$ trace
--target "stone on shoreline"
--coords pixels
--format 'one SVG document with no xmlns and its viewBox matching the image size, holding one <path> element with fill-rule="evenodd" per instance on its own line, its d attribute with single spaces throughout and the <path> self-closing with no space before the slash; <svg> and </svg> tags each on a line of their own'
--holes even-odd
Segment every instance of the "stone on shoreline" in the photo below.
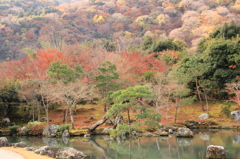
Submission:
<svg viewBox="0 0 240 159">
<path fill-rule="evenodd" d="M 57 130 L 58 126 L 59 125 L 48 125 L 44 130 L 42 134 L 43 136 L 50 137 L 56 137 L 58 129 Z"/>
<path fill-rule="evenodd" d="M 33 151 L 37 154 L 44 155 L 51 157 L 53 157 L 54 159 L 55 155 L 54 152 L 51 150 L 49 146 L 42 146 L 44 147 L 39 147 L 41 148 L 35 150 Z"/>
<path fill-rule="evenodd" d="M 33 147 L 26 147 L 26 150 L 29 151 L 35 151 L 37 149 Z"/>
<path fill-rule="evenodd" d="M 235 122 L 240 123 L 240 110 L 236 111 L 232 111 L 231 114 L 234 118 L 235 120 Z"/>
<path fill-rule="evenodd" d="M 69 147 L 64 147 L 66 148 L 59 149 L 56 154 L 56 158 L 69 159 L 69 158 L 74 159 L 81 159 L 86 157 L 86 155 L 85 155 L 81 152 L 76 150 L 76 149 Z"/>
<path fill-rule="evenodd" d="M 0 137 L 0 147 L 4 147 L 8 146 L 8 141 L 6 137 Z"/>
<path fill-rule="evenodd" d="M 176 137 L 177 136 L 178 137 L 193 137 L 193 133 L 189 128 L 182 127 L 178 128 Z"/>
<path fill-rule="evenodd" d="M 203 114 L 201 114 L 198 118 L 198 119 L 203 120 L 205 120 L 209 118 L 209 114 L 205 113 Z"/>
<path fill-rule="evenodd" d="M 207 151 L 206 158 L 209 159 L 215 159 L 213 158 L 220 159 L 226 159 L 226 152 L 223 146 L 214 145 L 210 145 L 207 147 Z"/>
<path fill-rule="evenodd" d="M 16 148 L 17 147 L 22 147 L 20 148 L 26 147 L 26 144 L 24 142 L 20 142 L 18 143 L 14 143 L 13 142 L 12 147 Z"/>
<path fill-rule="evenodd" d="M 169 134 L 170 133 L 164 130 L 166 129 L 163 128 L 158 129 L 156 132 L 154 132 L 155 135 L 164 136 L 168 136 Z"/>
</svg>

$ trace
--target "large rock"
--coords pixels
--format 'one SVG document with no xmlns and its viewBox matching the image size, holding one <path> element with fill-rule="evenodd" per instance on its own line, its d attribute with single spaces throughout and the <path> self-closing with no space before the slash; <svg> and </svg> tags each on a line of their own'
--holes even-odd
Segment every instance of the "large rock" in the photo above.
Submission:
<svg viewBox="0 0 240 159">
<path fill-rule="evenodd" d="M 234 118 L 235 120 L 235 122 L 240 123 L 240 110 L 236 111 L 232 111 L 231 114 Z"/>
<path fill-rule="evenodd" d="M 35 151 L 37 149 L 33 147 L 26 147 L 26 150 L 29 151 Z"/>
<path fill-rule="evenodd" d="M 62 134 L 62 137 L 70 137 L 70 134 L 68 130 L 64 130 Z"/>
<path fill-rule="evenodd" d="M 44 135 L 42 136 L 52 137 L 56 137 L 57 133 L 58 129 L 57 131 L 58 125 L 48 125 L 44 130 L 42 134 Z"/>
<path fill-rule="evenodd" d="M 86 157 L 86 155 L 85 155 L 81 152 L 76 150 L 76 149 L 68 147 L 64 147 L 66 148 L 63 148 L 57 151 L 56 156 L 56 158 L 67 159 L 81 159 Z"/>
<path fill-rule="evenodd" d="M 224 148 L 225 147 L 214 145 L 210 145 L 207 147 L 207 151 L 206 158 L 209 159 L 226 159 L 226 152 Z"/>
<path fill-rule="evenodd" d="M 209 118 L 209 114 L 205 113 L 203 114 L 201 114 L 198 118 L 198 119 L 203 120 L 205 120 Z"/>
<path fill-rule="evenodd" d="M 18 143 L 13 143 L 12 146 L 16 148 L 17 147 L 23 147 L 21 148 L 26 147 L 26 144 L 24 142 L 20 142 Z"/>
<path fill-rule="evenodd" d="M 165 128 L 167 131 L 171 129 L 172 131 L 176 131 L 177 129 L 177 128 L 171 125 L 167 125 Z"/>
<path fill-rule="evenodd" d="M 42 146 L 44 147 L 40 147 L 40 148 L 35 150 L 34 152 L 37 154 L 44 155 L 54 158 L 55 156 L 54 152 L 51 150 L 49 146 Z"/>
<path fill-rule="evenodd" d="M 8 146 L 8 141 L 6 137 L 0 137 L 0 147 L 4 147 Z"/>
<path fill-rule="evenodd" d="M 179 129 L 178 127 L 177 133 L 177 137 L 193 137 L 193 133 L 189 128 L 181 127 Z"/>
<path fill-rule="evenodd" d="M 197 129 L 199 127 L 199 123 L 193 120 L 188 120 L 184 122 L 184 125 L 189 128 L 192 129 Z"/>
<path fill-rule="evenodd" d="M 169 135 L 169 131 L 168 133 L 164 128 L 161 128 L 154 132 L 155 135 L 164 136 L 168 136 Z"/>
<path fill-rule="evenodd" d="M 3 118 L 2 121 L 2 125 L 5 126 L 10 126 L 11 122 L 9 118 Z"/>
</svg>

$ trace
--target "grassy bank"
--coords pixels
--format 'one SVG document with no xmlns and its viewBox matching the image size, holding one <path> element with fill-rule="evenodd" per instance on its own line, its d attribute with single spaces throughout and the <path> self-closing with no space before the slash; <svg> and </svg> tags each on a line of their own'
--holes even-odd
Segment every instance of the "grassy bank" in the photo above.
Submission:
<svg viewBox="0 0 240 159">
<path fill-rule="evenodd" d="M 238 106 L 231 102 L 230 106 L 223 102 L 217 101 L 219 102 L 213 101 L 209 103 L 208 111 L 202 111 L 202 106 L 198 103 L 194 103 L 194 105 L 188 106 L 179 107 L 177 113 L 177 118 L 176 123 L 174 123 L 175 113 L 175 107 L 170 107 L 168 112 L 165 110 L 168 110 L 164 107 L 158 110 L 162 116 L 160 124 L 164 125 L 183 124 L 187 120 L 193 120 L 199 122 L 207 122 L 215 124 L 219 126 L 216 128 L 236 128 L 240 127 L 240 123 L 236 123 L 233 118 L 229 115 L 231 111 L 238 110 Z M 74 117 L 75 125 L 76 130 L 80 129 L 84 127 L 89 127 L 99 120 L 103 117 L 105 113 L 102 104 L 86 104 L 84 105 L 77 105 L 75 111 Z M 64 118 L 64 114 L 65 110 L 63 107 L 56 107 L 50 110 L 49 116 L 50 122 L 49 124 L 55 124 L 60 125 L 65 124 Z M 208 112 L 210 118 L 206 120 L 199 120 L 198 117 L 200 115 Z M 131 111 L 130 113 L 132 121 L 136 120 L 133 115 L 137 112 Z M 127 113 L 123 113 L 124 120 L 127 124 Z M 15 124 L 22 126 L 27 123 L 20 122 Z M 106 126 L 106 123 L 99 127 L 112 127 L 110 126 Z M 70 118 L 68 114 L 68 123 L 70 123 Z M 1 130 L 7 130 L 6 127 Z M 41 115 L 44 116 L 44 113 Z"/>
</svg>

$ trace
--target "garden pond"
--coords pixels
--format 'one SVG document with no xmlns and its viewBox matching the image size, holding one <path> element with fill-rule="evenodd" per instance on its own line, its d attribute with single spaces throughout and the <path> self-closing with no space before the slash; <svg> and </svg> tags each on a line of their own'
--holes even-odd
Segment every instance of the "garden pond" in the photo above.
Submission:
<svg viewBox="0 0 240 159">
<path fill-rule="evenodd" d="M 92 136 L 91 138 L 87 139 L 83 137 L 59 138 L 44 138 L 40 137 L 18 136 L 7 136 L 9 143 L 25 142 L 29 148 L 32 146 L 37 148 L 39 147 L 48 145 L 54 150 L 56 151 L 61 148 L 66 147 L 72 147 L 88 155 L 87 159 L 205 159 L 206 155 L 206 150 L 208 145 L 217 145 L 224 146 L 227 151 L 227 158 L 236 159 L 240 158 L 240 132 L 234 131 L 229 131 L 225 130 L 223 131 L 213 131 L 195 132 L 194 138 L 177 138 L 176 136 L 160 137 L 141 137 L 134 139 L 126 139 L 110 140 L 108 136 L 104 136 L 100 135 L 96 136 Z"/>
</svg>

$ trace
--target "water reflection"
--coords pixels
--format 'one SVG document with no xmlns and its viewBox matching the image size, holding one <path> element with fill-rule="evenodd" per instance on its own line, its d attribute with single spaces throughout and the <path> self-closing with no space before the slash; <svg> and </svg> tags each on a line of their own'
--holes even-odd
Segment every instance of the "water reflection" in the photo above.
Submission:
<svg viewBox="0 0 240 159">
<path fill-rule="evenodd" d="M 177 138 L 177 144 L 180 146 L 188 146 L 192 145 L 192 140 L 194 139 L 188 138 Z"/>
<path fill-rule="evenodd" d="M 228 154 L 227 154 L 229 158 L 238 158 L 240 155 L 239 149 L 240 139 L 240 133 L 232 131 L 221 131 L 217 132 L 200 132 L 195 134 L 194 138 L 176 138 L 175 136 L 163 137 L 143 137 L 130 140 L 128 139 L 123 140 L 121 139 L 116 140 L 112 140 L 107 136 L 93 136 L 88 139 L 82 137 L 62 138 L 51 138 L 29 137 L 8 137 L 9 143 L 24 142 L 29 146 L 39 147 L 47 145 L 55 149 L 66 147 L 73 147 L 87 154 L 89 159 L 177 159 L 194 159 L 205 158 L 206 154 L 206 147 L 211 144 L 224 146 L 227 151 L 228 149 Z"/>
<path fill-rule="evenodd" d="M 208 133 L 209 132 L 199 132 L 199 135 L 202 140 L 209 141 L 210 137 Z"/>
<path fill-rule="evenodd" d="M 62 137 L 62 142 L 66 145 L 68 145 L 70 138 L 71 137 Z"/>
<path fill-rule="evenodd" d="M 240 133 L 237 133 L 235 136 L 234 141 L 233 139 L 233 143 L 238 144 L 240 144 Z"/>
</svg>

